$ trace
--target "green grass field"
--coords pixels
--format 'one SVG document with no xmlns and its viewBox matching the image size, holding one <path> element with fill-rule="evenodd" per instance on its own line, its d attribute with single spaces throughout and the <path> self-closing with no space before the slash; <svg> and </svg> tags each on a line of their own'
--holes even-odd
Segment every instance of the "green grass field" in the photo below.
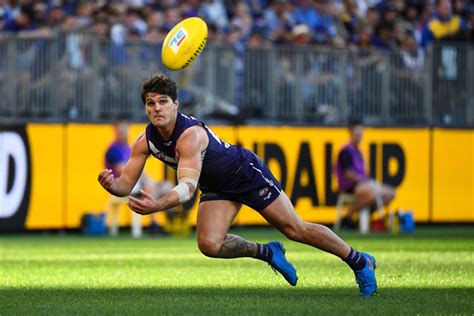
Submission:
<svg viewBox="0 0 474 316">
<path fill-rule="evenodd" d="M 183 239 L 145 237 L 139 240 L 131 239 L 127 233 L 116 239 L 85 237 L 70 233 L 66 234 L 0 235 L 1 266 L 0 315 L 65 314 L 278 314 L 394 314 L 474 314 L 474 267 L 473 263 L 474 227 L 463 226 L 450 228 L 419 228 L 414 235 L 373 234 L 365 237 L 352 232 L 340 234 L 355 248 L 372 253 L 377 258 L 378 295 L 370 299 L 360 298 L 351 270 L 337 258 L 306 246 L 286 241 L 287 257 L 298 268 L 299 282 L 296 287 L 289 286 L 283 278 L 275 275 L 265 263 L 250 259 L 227 260 L 206 258 L 198 251 L 194 237 Z M 285 241 L 279 233 L 271 229 L 243 229 L 232 231 L 250 240 L 262 242 L 276 239 Z"/>
</svg>

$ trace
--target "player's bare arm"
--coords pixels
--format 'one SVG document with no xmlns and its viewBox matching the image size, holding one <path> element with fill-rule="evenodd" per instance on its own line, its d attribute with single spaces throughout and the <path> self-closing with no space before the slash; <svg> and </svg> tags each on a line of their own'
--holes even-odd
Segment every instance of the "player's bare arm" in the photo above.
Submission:
<svg viewBox="0 0 474 316">
<path fill-rule="evenodd" d="M 151 195 L 143 191 L 143 199 L 138 199 L 130 196 L 128 206 L 134 211 L 140 214 L 145 215 L 172 208 L 188 201 L 194 194 L 197 188 L 202 165 L 201 153 L 207 147 L 208 141 L 207 135 L 203 128 L 199 126 L 195 126 L 187 129 L 179 138 L 176 145 L 176 149 L 179 156 L 179 160 L 177 170 L 177 176 L 178 184 L 169 192 L 155 201 Z"/>
<path fill-rule="evenodd" d="M 359 177 L 355 171 L 351 169 L 348 169 L 344 171 L 344 174 L 343 174 L 346 179 L 356 183 L 362 182 L 366 180 L 366 179 Z"/>
<path fill-rule="evenodd" d="M 127 196 L 131 191 L 137 182 L 143 170 L 148 154 L 148 148 L 146 142 L 146 137 L 144 133 L 141 133 L 138 137 L 132 147 L 130 157 L 123 169 L 120 177 L 114 178 L 111 169 L 105 169 L 100 172 L 98 178 L 99 183 L 110 193 L 116 196 L 121 196 L 119 197 Z"/>
</svg>

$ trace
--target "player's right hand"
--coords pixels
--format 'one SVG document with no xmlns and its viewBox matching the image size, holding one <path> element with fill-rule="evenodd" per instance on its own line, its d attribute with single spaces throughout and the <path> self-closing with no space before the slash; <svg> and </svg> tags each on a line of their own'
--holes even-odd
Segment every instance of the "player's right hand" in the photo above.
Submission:
<svg viewBox="0 0 474 316">
<path fill-rule="evenodd" d="M 104 169 L 99 173 L 98 180 L 101 185 L 108 191 L 112 188 L 114 177 L 111 169 Z"/>
</svg>

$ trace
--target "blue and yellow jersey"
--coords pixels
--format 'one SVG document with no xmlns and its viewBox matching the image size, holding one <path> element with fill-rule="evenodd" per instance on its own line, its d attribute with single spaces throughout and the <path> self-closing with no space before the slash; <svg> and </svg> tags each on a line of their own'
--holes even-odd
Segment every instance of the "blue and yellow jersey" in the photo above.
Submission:
<svg viewBox="0 0 474 316">
<path fill-rule="evenodd" d="M 426 47 L 430 42 L 448 39 L 452 39 L 458 37 L 462 31 L 466 30 L 466 25 L 462 18 L 456 15 L 452 15 L 447 19 L 443 19 L 436 13 L 426 24 L 423 30 L 421 43 L 422 47 Z"/>
</svg>

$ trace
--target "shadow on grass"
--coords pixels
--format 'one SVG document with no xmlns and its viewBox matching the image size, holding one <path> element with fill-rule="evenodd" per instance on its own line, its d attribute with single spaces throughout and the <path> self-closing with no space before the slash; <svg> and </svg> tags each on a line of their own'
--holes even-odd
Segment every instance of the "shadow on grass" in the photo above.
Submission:
<svg viewBox="0 0 474 316">
<path fill-rule="evenodd" d="M 473 296 L 474 288 L 456 288 L 444 289 L 422 288 L 383 288 L 378 295 L 370 299 L 360 298 L 354 288 L 323 289 L 299 288 L 204 288 L 195 287 L 191 288 L 136 288 L 130 287 L 117 289 L 53 288 L 49 289 L 39 288 L 22 289 L 6 288 L 0 289 L 0 315 L 13 314 L 128 314 L 288 314 L 298 315 L 305 314 L 351 314 L 367 312 L 373 314 L 412 314 L 416 313 L 457 314 L 471 314 L 474 310 Z"/>
</svg>

